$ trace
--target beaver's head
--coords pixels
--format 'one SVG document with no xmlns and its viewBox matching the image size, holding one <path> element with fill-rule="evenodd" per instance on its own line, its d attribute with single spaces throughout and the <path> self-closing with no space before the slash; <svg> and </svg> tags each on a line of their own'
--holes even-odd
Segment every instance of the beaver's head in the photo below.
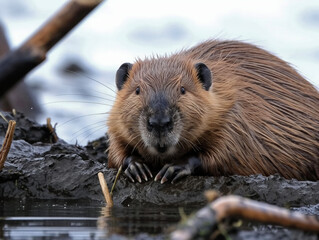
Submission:
<svg viewBox="0 0 319 240">
<path fill-rule="evenodd" d="M 125 128 L 125 136 L 134 149 L 142 149 L 147 151 L 148 155 L 154 155 L 163 158 L 174 155 L 180 155 L 193 149 L 197 151 L 196 140 L 203 132 L 205 121 L 205 115 L 209 108 L 210 97 L 212 93 L 210 90 L 212 83 L 212 74 L 208 67 L 202 63 L 196 63 L 178 58 L 170 57 L 159 58 L 147 59 L 143 61 L 139 60 L 134 64 L 126 63 L 122 64 L 118 70 L 116 76 L 116 84 L 119 91 L 115 105 L 116 111 L 113 108 L 113 114 L 120 114 L 118 122 L 121 126 L 122 132 Z"/>
</svg>

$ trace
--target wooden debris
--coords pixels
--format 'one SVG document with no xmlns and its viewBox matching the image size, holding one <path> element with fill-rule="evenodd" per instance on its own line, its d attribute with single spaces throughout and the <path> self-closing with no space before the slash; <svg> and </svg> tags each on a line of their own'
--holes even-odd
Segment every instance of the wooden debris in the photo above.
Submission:
<svg viewBox="0 0 319 240">
<path fill-rule="evenodd" d="M 49 130 L 53 138 L 53 143 L 56 143 L 58 141 L 58 137 L 56 133 L 55 127 L 52 127 L 51 120 L 51 118 L 47 118 L 47 127 Z"/>
<path fill-rule="evenodd" d="M 104 197 L 106 201 L 108 207 L 112 207 L 113 205 L 113 201 L 111 196 L 109 192 L 108 186 L 107 186 L 104 176 L 102 172 L 99 172 L 98 175 L 99 180 L 102 190 Z"/>
<path fill-rule="evenodd" d="M 8 121 L 5 116 L 4 116 L 2 112 L 0 112 L 0 116 L 4 121 L 8 123 Z"/>
<path fill-rule="evenodd" d="M 9 44 L 7 39 L 5 30 L 3 26 L 0 21 L 0 57 L 2 57 L 2 55 L 6 54 L 10 49 Z"/>
<path fill-rule="evenodd" d="M 0 109 L 8 112 L 12 110 L 10 109 L 17 108 L 21 112 L 30 117 L 35 119 L 41 111 L 39 104 L 36 99 L 33 95 L 32 91 L 29 85 L 28 86 L 22 78 L 18 83 L 6 92 L 0 99 Z M 10 52 L 10 48 L 8 40 L 4 29 L 1 25 L 1 20 L 0 22 L 0 59 Z M 23 99 L 23 101 L 20 100 Z M 32 106 L 32 108 L 29 107 Z"/>
<path fill-rule="evenodd" d="M 4 164 L 10 149 L 13 138 L 14 133 L 15 129 L 16 123 L 14 120 L 10 120 L 9 122 L 7 131 L 5 137 L 4 141 L 0 150 L 0 169 L 1 171 L 4 166 Z"/>
<path fill-rule="evenodd" d="M 110 195 L 111 193 L 111 197 L 113 195 L 113 191 L 115 187 L 120 174 L 122 171 L 122 165 L 121 165 L 118 170 L 113 184 L 111 190 Z"/>
<path fill-rule="evenodd" d="M 7 55 L 0 60 L 0 97 L 30 71 L 45 60 L 47 52 L 60 40 L 90 12 L 104 0 L 71 0 L 45 24 L 21 46 L 17 49 L 8 53 Z"/>
<path fill-rule="evenodd" d="M 221 197 L 216 200 L 205 207 L 201 209 L 186 222 L 181 224 L 175 231 L 170 234 L 170 239 L 177 240 L 195 239 L 199 238 L 204 239 L 208 239 L 214 231 L 218 229 L 218 224 L 223 220 L 234 217 L 263 223 L 279 225 L 285 227 L 298 229 L 308 231 L 319 232 L 319 220 L 314 216 L 307 215 L 297 212 L 289 211 L 289 210 L 265 203 L 252 200 L 237 196 L 229 196 Z"/>
<path fill-rule="evenodd" d="M 211 202 L 216 200 L 216 199 L 220 197 L 220 195 L 217 191 L 213 190 L 208 190 L 207 192 L 206 190 L 204 194 L 207 201 L 207 202 Z"/>
</svg>

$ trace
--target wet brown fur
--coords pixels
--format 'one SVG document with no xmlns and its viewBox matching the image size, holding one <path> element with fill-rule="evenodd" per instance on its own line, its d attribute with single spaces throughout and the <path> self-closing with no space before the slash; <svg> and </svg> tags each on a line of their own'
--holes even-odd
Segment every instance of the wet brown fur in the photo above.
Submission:
<svg viewBox="0 0 319 240">
<path fill-rule="evenodd" d="M 207 41 L 192 48 L 173 55 L 142 60 L 137 60 L 129 74 L 129 77 L 122 90 L 118 92 L 117 97 L 108 120 L 110 145 L 109 150 L 109 167 L 118 167 L 123 163 L 124 159 L 137 151 L 149 165 L 159 167 L 162 163 L 183 159 L 189 151 L 197 152 L 207 173 L 216 176 L 237 174 L 242 175 L 258 174 L 269 175 L 278 173 L 286 178 L 295 178 L 301 180 L 319 180 L 319 94 L 317 90 L 291 67 L 285 62 L 265 51 L 252 45 L 235 41 Z M 182 114 L 182 129 L 178 153 L 164 160 L 148 154 L 141 138 L 141 134 L 136 127 L 141 108 L 149 96 L 158 88 L 163 88 L 164 83 L 171 100 L 176 103 Z M 210 68 L 213 78 L 213 84 L 210 91 L 205 91 L 198 79 L 193 65 L 200 62 L 206 64 Z M 181 84 L 186 88 L 186 96 L 176 94 Z M 138 96 L 134 93 L 137 85 L 141 87 L 141 94 Z M 168 83 L 162 79 L 171 79 Z M 172 71 L 165 71 L 168 67 Z"/>
</svg>

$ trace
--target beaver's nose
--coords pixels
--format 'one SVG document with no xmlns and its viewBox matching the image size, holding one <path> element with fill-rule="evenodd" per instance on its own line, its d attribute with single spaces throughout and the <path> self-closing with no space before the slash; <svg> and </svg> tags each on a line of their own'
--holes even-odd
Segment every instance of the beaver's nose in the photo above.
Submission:
<svg viewBox="0 0 319 240">
<path fill-rule="evenodd" d="M 169 116 L 161 115 L 154 115 L 156 116 L 151 116 L 148 120 L 147 128 L 149 132 L 153 131 L 153 130 L 159 133 L 163 133 L 167 131 L 171 131 L 173 127 L 172 120 Z"/>
</svg>

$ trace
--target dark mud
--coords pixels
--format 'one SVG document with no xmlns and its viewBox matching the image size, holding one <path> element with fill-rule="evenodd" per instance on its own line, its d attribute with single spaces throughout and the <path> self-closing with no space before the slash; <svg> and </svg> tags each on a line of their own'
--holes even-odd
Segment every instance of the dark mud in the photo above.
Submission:
<svg viewBox="0 0 319 240">
<path fill-rule="evenodd" d="M 109 186 L 113 183 L 116 174 L 115 170 L 106 168 L 107 162 L 107 156 L 104 152 L 107 147 L 106 142 L 106 137 L 101 138 L 83 147 L 69 144 L 60 139 L 57 143 L 52 143 L 52 137 L 47 127 L 30 121 L 21 114 L 14 115 L 6 113 L 5 115 L 8 120 L 15 119 L 17 124 L 13 143 L 4 168 L 0 173 L 0 199 L 7 199 L 15 198 L 20 199 L 30 198 L 41 199 L 81 199 L 99 201 L 104 201 L 97 176 L 98 171 L 103 171 Z M 173 206 L 192 207 L 195 211 L 205 204 L 203 192 L 208 189 L 214 189 L 224 194 L 234 194 L 292 209 L 298 211 L 319 216 L 319 182 L 290 180 L 285 179 L 279 176 L 271 176 L 267 177 L 259 175 L 246 177 L 242 176 L 222 177 L 218 178 L 200 176 L 187 178 L 175 184 L 162 184 L 152 181 L 140 184 L 133 184 L 127 181 L 122 175 L 119 179 L 113 197 L 116 205 L 133 207 L 142 205 L 157 206 Z M 318 235 L 306 233 L 299 231 L 270 226 L 248 224 L 245 229 L 229 234 L 234 239 L 318 239 Z M 7 123 L 0 117 L 0 143 L 2 144 L 7 127 Z M 151 236 L 160 239 L 163 236 Z"/>
</svg>

